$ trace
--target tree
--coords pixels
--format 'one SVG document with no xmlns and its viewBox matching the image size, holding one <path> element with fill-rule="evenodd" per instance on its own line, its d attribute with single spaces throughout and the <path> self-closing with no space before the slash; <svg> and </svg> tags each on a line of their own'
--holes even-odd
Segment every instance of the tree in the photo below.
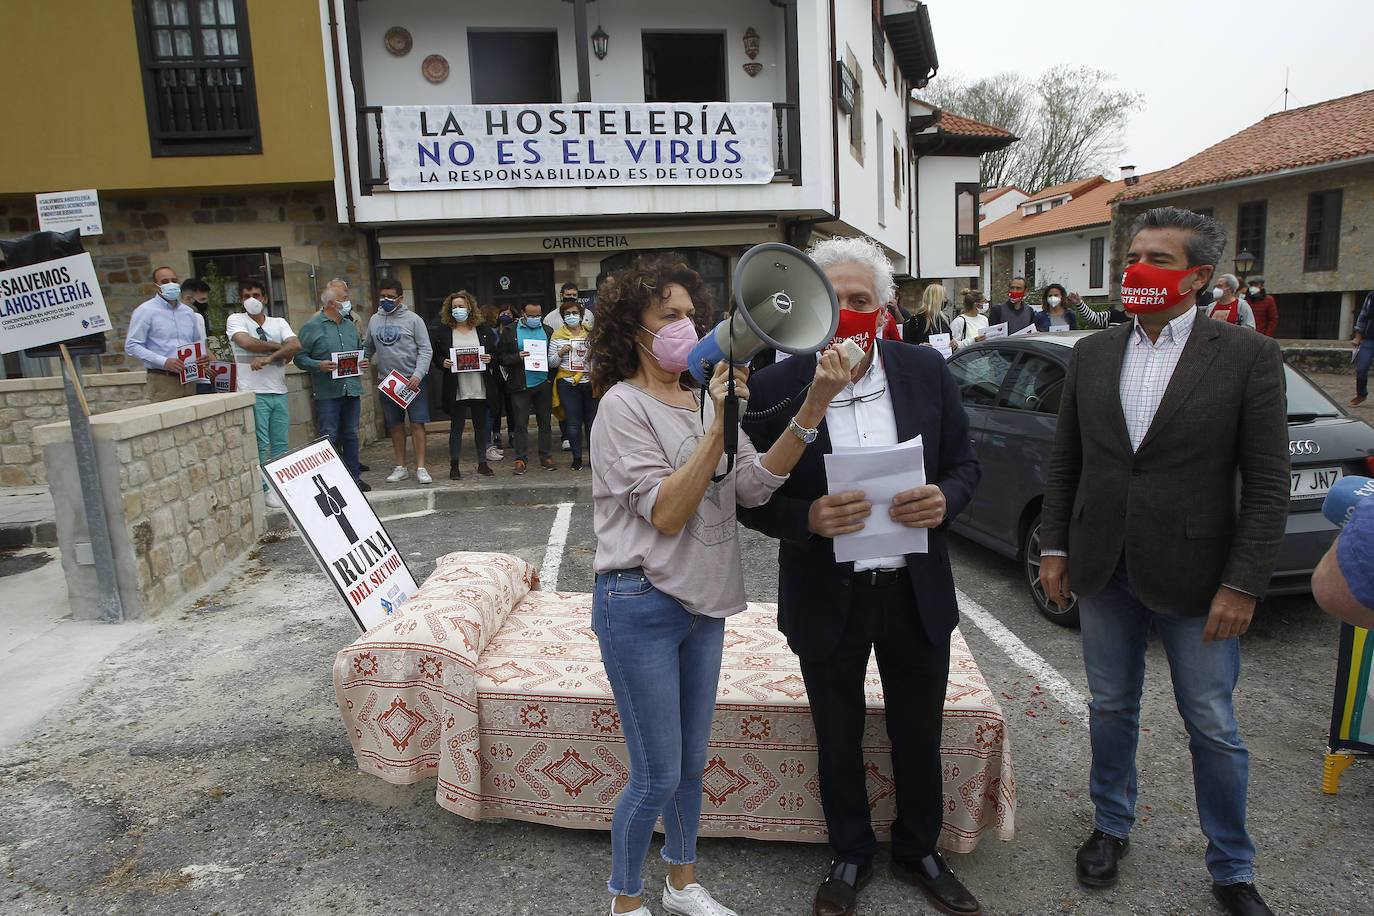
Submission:
<svg viewBox="0 0 1374 916">
<path fill-rule="evenodd" d="M 1032 83 L 1012 71 L 966 83 L 954 79 L 927 92 L 928 101 L 955 113 L 1007 129 L 1022 139 L 1018 143 L 983 157 L 983 185 L 988 188 L 1015 185 L 1032 194 L 1051 186 L 1099 174 L 1116 165 L 1130 113 L 1142 105 L 1142 95 L 1113 88 L 1114 75 L 1089 66 L 1049 70 Z"/>
</svg>

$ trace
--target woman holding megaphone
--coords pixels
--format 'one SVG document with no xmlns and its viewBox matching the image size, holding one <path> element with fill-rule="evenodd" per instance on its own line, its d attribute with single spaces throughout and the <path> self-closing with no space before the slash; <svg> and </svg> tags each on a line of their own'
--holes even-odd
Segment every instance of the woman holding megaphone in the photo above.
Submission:
<svg viewBox="0 0 1374 916">
<path fill-rule="evenodd" d="M 729 389 L 728 363 L 719 363 L 709 382 L 709 396 L 701 400 L 686 373 L 690 351 L 699 342 L 694 318 L 708 316 L 711 300 L 699 275 L 675 256 L 637 262 L 608 281 L 598 296 L 597 320 L 591 330 L 592 384 L 601 399 L 591 446 L 596 552 L 593 625 L 616 701 L 630 759 L 630 776 L 612 819 L 611 913 L 647 916 L 641 874 L 656 821 L 662 815 L 669 875 L 662 895 L 666 911 L 681 916 L 735 916 L 697 883 L 694 869 L 704 767 L 723 648 L 724 619 L 746 608 L 737 534 L 736 505 L 755 506 L 767 501 L 799 459 L 829 403 L 850 379 L 848 361 L 836 350 L 821 354 L 813 383 L 796 417 L 802 433 L 783 438 L 761 455 L 741 432 L 734 466 L 725 461 L 722 406 Z M 747 369 L 733 369 L 735 394 L 747 399 Z"/>
</svg>

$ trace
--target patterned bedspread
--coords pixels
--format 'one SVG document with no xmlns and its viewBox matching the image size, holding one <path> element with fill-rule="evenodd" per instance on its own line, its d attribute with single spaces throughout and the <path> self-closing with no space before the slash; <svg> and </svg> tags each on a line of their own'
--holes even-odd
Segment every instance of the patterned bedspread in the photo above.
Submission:
<svg viewBox="0 0 1374 916">
<path fill-rule="evenodd" d="M 535 570 L 519 558 L 498 554 L 457 553 L 441 558 L 435 572 L 398 614 L 339 652 L 334 665 L 334 686 L 360 769 L 393 783 L 407 784 L 435 774 L 438 804 L 467 818 L 502 817 L 580 828 L 608 829 L 615 803 L 629 775 L 618 715 L 590 625 L 590 594 L 540 593 Z M 816 773 L 815 739 L 799 668 L 776 626 L 773 605 L 755 604 L 727 621 L 723 665 L 704 783 L 701 835 L 818 842 L 826 840 Z M 954 632 L 942 747 L 946 815 L 940 844 L 955 851 L 970 852 L 985 833 L 1009 840 L 1014 831 L 1015 785 L 1011 753 L 1002 715 L 960 633 Z M 864 741 L 875 832 L 884 840 L 894 816 L 894 791 L 877 666 L 871 662 L 866 686 L 869 711 Z"/>
</svg>

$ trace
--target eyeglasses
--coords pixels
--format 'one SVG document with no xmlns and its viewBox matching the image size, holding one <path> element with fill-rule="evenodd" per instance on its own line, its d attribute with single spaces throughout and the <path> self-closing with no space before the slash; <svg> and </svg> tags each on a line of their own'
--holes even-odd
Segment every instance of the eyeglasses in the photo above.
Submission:
<svg viewBox="0 0 1374 916">
<path fill-rule="evenodd" d="M 829 406 L 833 408 L 839 408 L 851 406 L 855 404 L 872 402 L 883 396 L 887 390 L 885 385 L 876 391 L 863 395 L 841 400 L 832 400 Z"/>
<path fill-rule="evenodd" d="M 262 327 L 258 327 L 256 330 L 257 335 L 261 340 L 266 341 L 269 339 L 265 331 Z"/>
</svg>

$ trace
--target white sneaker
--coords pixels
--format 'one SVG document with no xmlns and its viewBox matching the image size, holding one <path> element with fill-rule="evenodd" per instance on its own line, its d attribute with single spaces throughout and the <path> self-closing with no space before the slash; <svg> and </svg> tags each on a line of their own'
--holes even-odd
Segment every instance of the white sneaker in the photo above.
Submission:
<svg viewBox="0 0 1374 916">
<path fill-rule="evenodd" d="M 611 916 L 652 916 L 651 911 L 643 904 L 635 910 L 622 913 L 617 913 L 614 909 L 614 903 L 610 911 Z"/>
<path fill-rule="evenodd" d="M 408 469 L 404 466 L 395 466 L 391 474 L 386 478 L 387 482 L 397 482 L 406 479 L 408 475 Z"/>
<path fill-rule="evenodd" d="M 681 891 L 675 890 L 666 879 L 663 895 L 663 904 L 667 912 L 679 916 L 739 916 L 736 912 L 718 903 L 703 886 L 695 882 L 688 885 Z"/>
<path fill-rule="evenodd" d="M 562 439 L 562 451 L 571 451 L 570 441 L 566 439 Z"/>
<path fill-rule="evenodd" d="M 264 495 L 265 505 L 269 508 L 279 509 L 284 507 L 282 502 L 274 490 L 268 489 Z"/>
<path fill-rule="evenodd" d="M 424 484 L 428 484 L 433 482 L 433 479 L 431 475 L 425 467 L 418 467 L 416 474 L 417 481 Z"/>
<path fill-rule="evenodd" d="M 488 461 L 499 461 L 503 460 L 504 454 L 501 449 L 493 445 L 494 446 L 488 446 L 485 453 L 485 456 Z"/>
</svg>

